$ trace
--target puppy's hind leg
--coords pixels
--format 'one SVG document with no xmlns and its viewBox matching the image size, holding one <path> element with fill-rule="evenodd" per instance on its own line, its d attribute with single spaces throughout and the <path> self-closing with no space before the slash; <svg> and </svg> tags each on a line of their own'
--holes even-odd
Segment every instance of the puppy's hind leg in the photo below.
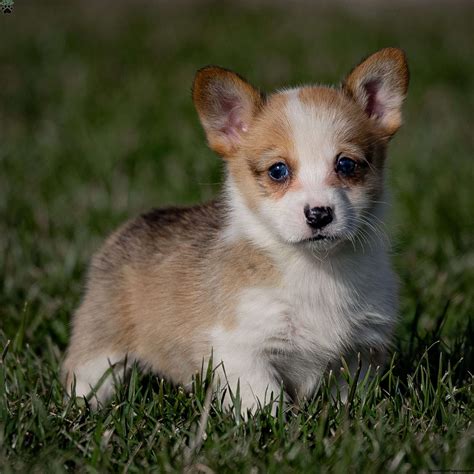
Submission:
<svg viewBox="0 0 474 474">
<path fill-rule="evenodd" d="M 85 360 L 73 360 L 70 355 L 66 360 L 63 367 L 63 372 L 65 376 L 66 388 L 69 396 L 86 397 L 93 408 L 103 404 L 110 398 L 115 389 L 115 384 L 121 381 L 126 370 L 125 365 L 129 366 L 131 362 L 125 355 L 111 352 L 93 355 Z"/>
</svg>

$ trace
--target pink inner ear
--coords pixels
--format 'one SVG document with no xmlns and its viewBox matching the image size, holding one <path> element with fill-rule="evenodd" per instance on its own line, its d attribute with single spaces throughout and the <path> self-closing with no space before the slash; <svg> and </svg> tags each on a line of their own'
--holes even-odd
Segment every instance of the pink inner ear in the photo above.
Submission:
<svg viewBox="0 0 474 474">
<path fill-rule="evenodd" d="M 383 115 L 384 111 L 382 103 L 378 99 L 378 93 L 380 89 L 380 80 L 372 80 L 364 83 L 364 88 L 367 94 L 367 99 L 366 112 L 370 117 L 374 116 L 380 119 Z"/>
<path fill-rule="evenodd" d="M 222 126 L 220 130 L 222 132 L 232 139 L 239 139 L 239 132 L 247 132 L 247 127 L 242 118 L 242 106 L 238 97 L 224 96 L 220 98 L 221 112 L 225 118 Z"/>
</svg>

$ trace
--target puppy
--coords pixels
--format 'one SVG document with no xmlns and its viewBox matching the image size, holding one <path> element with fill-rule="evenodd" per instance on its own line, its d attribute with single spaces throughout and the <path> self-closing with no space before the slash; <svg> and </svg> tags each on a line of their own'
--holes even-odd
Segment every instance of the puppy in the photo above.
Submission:
<svg viewBox="0 0 474 474">
<path fill-rule="evenodd" d="M 227 388 L 226 403 L 231 403 L 230 394 L 238 389 L 244 413 L 284 394 L 285 400 L 299 400 L 312 395 L 326 372 L 339 369 L 342 356 L 353 369 L 361 356 L 363 372 L 372 364 L 381 365 L 388 350 L 397 314 L 397 281 L 391 269 L 381 223 L 386 199 L 384 177 L 387 144 L 401 124 L 401 107 L 408 88 L 408 68 L 403 51 L 389 47 L 373 54 L 353 69 L 339 87 L 310 86 L 290 88 L 266 96 L 232 71 L 212 66 L 197 71 L 192 97 L 210 146 L 226 163 L 226 179 L 222 195 L 212 202 L 188 208 L 156 209 L 142 215 L 115 231 L 91 262 L 84 299 L 74 316 L 72 336 L 62 371 L 68 392 L 91 398 L 91 403 L 103 403 L 112 393 L 115 381 L 124 372 L 123 361 L 134 362 L 178 384 L 189 385 L 193 376 L 212 359 L 218 386 Z"/>
</svg>

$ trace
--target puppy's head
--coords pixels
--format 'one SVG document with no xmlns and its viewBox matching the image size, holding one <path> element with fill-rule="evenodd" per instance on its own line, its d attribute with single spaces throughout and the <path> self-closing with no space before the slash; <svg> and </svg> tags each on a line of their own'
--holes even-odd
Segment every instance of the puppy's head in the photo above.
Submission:
<svg viewBox="0 0 474 474">
<path fill-rule="evenodd" d="M 388 48 L 373 54 L 353 69 L 339 88 L 308 86 L 280 91 L 266 97 L 235 73 L 216 67 L 207 67 L 197 72 L 193 89 L 193 99 L 211 147 L 226 160 L 231 182 L 247 207 L 276 238 L 289 244 L 328 248 L 338 242 L 353 238 L 370 224 L 374 210 L 383 190 L 383 170 L 387 143 L 401 125 L 401 107 L 408 88 L 408 69 L 404 53 L 400 49 Z"/>
</svg>

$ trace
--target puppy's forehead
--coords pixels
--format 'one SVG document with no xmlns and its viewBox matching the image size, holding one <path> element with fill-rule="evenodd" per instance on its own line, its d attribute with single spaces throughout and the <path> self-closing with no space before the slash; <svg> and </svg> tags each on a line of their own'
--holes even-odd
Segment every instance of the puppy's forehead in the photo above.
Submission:
<svg viewBox="0 0 474 474">
<path fill-rule="evenodd" d="M 280 144 L 286 148 L 291 148 L 299 154 L 303 152 L 323 154 L 331 153 L 342 144 L 347 144 L 365 142 L 370 134 L 370 124 L 362 110 L 348 97 L 339 90 L 325 87 L 301 87 L 278 92 L 270 96 L 265 106 L 258 125 L 260 138 L 266 141 L 263 136 L 264 130 L 269 140 L 274 140 L 278 148 Z"/>
</svg>

